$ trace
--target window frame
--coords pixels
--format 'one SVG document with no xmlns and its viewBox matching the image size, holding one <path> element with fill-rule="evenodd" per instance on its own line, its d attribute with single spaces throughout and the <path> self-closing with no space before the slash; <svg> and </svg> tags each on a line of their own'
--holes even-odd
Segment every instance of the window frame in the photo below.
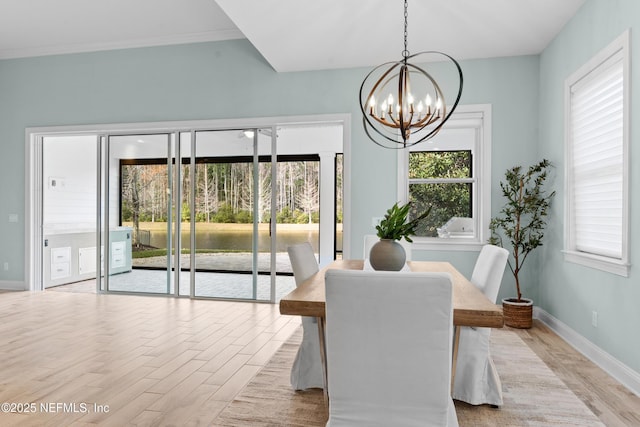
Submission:
<svg viewBox="0 0 640 427">
<path fill-rule="evenodd" d="M 629 48 L 630 32 L 627 30 L 610 44 L 595 55 L 565 80 L 564 106 L 565 110 L 564 124 L 565 134 L 565 195 L 564 247 L 563 252 L 565 261 L 593 268 L 628 278 L 630 268 L 629 257 L 629 220 L 630 216 L 629 201 L 629 173 L 630 97 L 630 52 Z M 622 63 L 623 81 L 622 95 L 623 99 L 622 148 L 623 163 L 622 176 L 623 183 L 622 196 L 622 215 L 621 258 L 609 257 L 576 250 L 576 233 L 573 218 L 574 206 L 572 202 L 574 190 L 574 178 L 571 172 L 573 167 L 573 151 L 571 123 L 571 99 L 572 89 L 586 79 L 594 79 L 609 69 L 612 64 L 619 61 Z"/>
<path fill-rule="evenodd" d="M 473 238 L 465 239 L 454 239 L 431 237 L 412 236 L 414 250 L 479 251 L 486 243 L 490 235 L 489 228 L 491 209 L 491 122 L 491 104 L 477 104 L 475 105 L 459 105 L 443 129 L 474 129 L 475 137 L 472 159 L 472 168 L 475 181 L 472 192 L 472 201 L 477 217 L 474 217 L 474 224 L 477 231 Z M 398 200 L 402 203 L 407 203 L 409 199 L 409 150 L 398 150 L 398 188 L 397 192 Z M 416 145 L 412 151 L 437 151 L 434 149 L 428 149 L 433 140 Z M 437 140 L 437 136 L 433 139 Z"/>
</svg>

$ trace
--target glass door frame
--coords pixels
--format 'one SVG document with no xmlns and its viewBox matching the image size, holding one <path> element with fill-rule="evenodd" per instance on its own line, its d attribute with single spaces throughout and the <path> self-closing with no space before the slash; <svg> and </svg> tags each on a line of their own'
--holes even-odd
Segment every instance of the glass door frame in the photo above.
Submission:
<svg viewBox="0 0 640 427">
<path fill-rule="evenodd" d="M 276 220 L 276 200 L 277 182 L 275 178 L 277 173 L 277 125 L 268 126 L 215 129 L 191 129 L 190 166 L 190 255 L 190 298 L 197 299 L 218 299 L 218 297 L 211 297 L 196 294 L 196 194 L 195 188 L 196 184 L 197 136 L 198 132 L 227 132 L 231 131 L 244 132 L 252 132 L 252 165 L 253 169 L 252 196 L 252 259 L 251 264 L 252 286 L 252 297 L 247 299 L 243 298 L 238 300 L 244 301 L 267 302 L 275 303 L 276 299 Z M 271 236 L 270 243 L 270 265 L 269 269 L 270 283 L 269 300 L 261 300 L 257 299 L 258 278 L 259 232 L 258 228 L 259 222 L 259 172 L 260 158 L 266 156 L 260 154 L 258 143 L 259 130 L 269 129 L 271 135 L 270 140 L 269 156 L 271 165 L 270 218 L 269 227 Z M 235 298 L 222 298 L 226 300 L 232 300 Z"/>
<path fill-rule="evenodd" d="M 96 254 L 97 270 L 105 274 L 96 274 L 96 292 L 143 295 L 170 295 L 177 296 L 180 270 L 180 252 L 179 248 L 180 238 L 179 233 L 173 234 L 175 228 L 173 219 L 174 205 L 181 190 L 180 186 L 173 185 L 180 180 L 180 167 L 174 168 L 174 153 L 179 153 L 179 146 L 176 132 L 110 132 L 98 135 L 97 190 L 96 246 L 103 249 Z M 111 147 L 113 138 L 131 136 L 167 136 L 167 142 L 167 186 L 171 194 L 167 208 L 167 224 L 166 291 L 162 293 L 114 290 L 110 290 L 111 243 L 110 239 L 111 217 L 110 194 Z M 174 292 L 171 291 L 172 250 L 175 250 L 173 264 L 176 273 L 174 277 Z M 120 185 L 122 180 L 121 165 L 118 165 L 120 171 L 119 175 Z M 174 180 L 174 169 L 176 174 L 176 180 Z M 117 221 L 120 222 L 122 213 Z M 120 205 L 117 212 L 121 211 Z M 122 204 L 120 197 L 118 202 Z"/>
<path fill-rule="evenodd" d="M 172 132 L 112 132 L 103 134 L 98 137 L 98 174 L 97 186 L 98 196 L 97 233 L 96 237 L 99 247 L 110 248 L 110 228 L 113 222 L 111 217 L 114 213 L 110 204 L 111 185 L 112 149 L 114 138 L 130 136 L 167 136 L 167 185 L 171 195 L 167 208 L 167 237 L 166 292 L 159 293 L 113 290 L 110 286 L 110 274 L 96 275 L 96 291 L 108 293 L 126 293 L 148 295 L 170 295 L 181 298 L 180 290 L 183 285 L 181 278 L 182 219 L 179 215 L 182 202 L 182 150 L 181 135 L 185 133 L 176 130 Z M 189 181 L 190 191 L 189 209 L 190 216 L 189 297 L 195 299 L 233 299 L 196 295 L 196 233 L 195 208 L 196 186 L 195 173 L 197 136 L 198 132 L 253 131 L 253 146 L 252 161 L 254 178 L 252 184 L 253 192 L 252 281 L 252 297 L 239 300 L 262 301 L 274 303 L 276 298 L 276 265 L 275 261 L 276 239 L 275 203 L 276 197 L 277 149 L 276 126 L 269 128 L 271 135 L 269 153 L 271 168 L 270 230 L 272 238 L 270 242 L 270 288 L 268 300 L 257 300 L 258 272 L 258 193 L 260 156 L 258 145 L 259 130 L 267 127 L 236 129 L 190 129 Z M 109 272 L 111 263 L 111 250 L 104 249 L 101 266 L 104 272 Z M 98 263 L 101 255 L 97 255 Z M 123 175 L 119 173 L 120 181 Z"/>
<path fill-rule="evenodd" d="M 344 230 L 350 230 L 351 218 L 351 179 L 350 175 L 351 143 L 351 114 L 318 114 L 302 116 L 280 116 L 256 118 L 221 119 L 177 121 L 100 124 L 30 127 L 25 129 L 25 174 L 26 178 L 25 235 L 24 290 L 44 291 L 42 273 L 43 269 L 42 224 L 42 137 L 52 135 L 95 135 L 99 137 L 107 135 L 146 133 L 176 133 L 210 129 L 218 130 L 231 129 L 263 128 L 285 126 L 312 126 L 332 123 L 340 125 L 342 129 L 342 136 L 339 149 L 333 149 L 343 153 L 345 166 L 344 173 L 343 224 Z M 350 254 L 351 233 L 345 232 L 343 238 L 343 253 Z M 101 234 L 103 230 L 101 217 L 96 220 L 100 226 L 97 234 Z M 99 162 L 105 153 L 99 151 L 97 157 Z M 97 265 L 105 265 L 97 257 Z M 274 293 L 274 283 L 271 288 L 272 300 Z M 271 223 L 272 233 L 276 224 Z M 276 167 L 272 161 L 272 167 Z"/>
</svg>

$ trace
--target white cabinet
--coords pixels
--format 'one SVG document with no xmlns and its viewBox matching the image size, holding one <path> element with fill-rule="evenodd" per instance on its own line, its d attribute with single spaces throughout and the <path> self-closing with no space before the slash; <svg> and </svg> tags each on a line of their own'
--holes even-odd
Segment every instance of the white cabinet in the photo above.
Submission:
<svg viewBox="0 0 640 427">
<path fill-rule="evenodd" d="M 44 257 L 51 261 L 44 264 L 44 287 L 48 287 L 90 279 L 96 277 L 96 233 L 88 231 L 82 232 L 73 232 L 69 231 L 50 234 L 45 237 Z M 116 274 L 131 271 L 132 267 L 132 252 L 131 241 L 132 231 L 130 227 L 118 227 L 111 230 L 109 234 L 109 253 L 110 259 L 109 274 Z M 103 248 L 101 248 L 101 261 L 104 255 Z"/>
<path fill-rule="evenodd" d="M 91 274 L 95 275 L 96 269 L 96 247 L 94 246 L 92 247 L 82 247 L 78 249 L 78 269 L 80 275 Z M 101 266 L 103 259 L 103 247 L 101 247 Z"/>
<path fill-rule="evenodd" d="M 131 271 L 132 267 L 132 230 L 128 227 L 122 227 L 118 229 L 110 231 L 110 274 L 116 274 Z"/>
<path fill-rule="evenodd" d="M 71 268 L 71 247 L 60 247 L 56 248 L 52 248 L 51 253 L 51 267 L 50 276 L 52 280 L 62 279 L 70 276 Z"/>
</svg>

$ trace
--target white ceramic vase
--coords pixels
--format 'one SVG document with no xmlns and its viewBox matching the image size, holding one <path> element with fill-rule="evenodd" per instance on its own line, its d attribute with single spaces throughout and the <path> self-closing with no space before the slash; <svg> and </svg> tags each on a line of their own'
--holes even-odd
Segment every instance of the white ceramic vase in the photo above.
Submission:
<svg viewBox="0 0 640 427">
<path fill-rule="evenodd" d="M 405 264 L 406 258 L 406 254 L 402 245 L 395 240 L 387 239 L 382 239 L 373 245 L 370 251 L 369 258 L 371 265 L 374 270 L 393 271 L 400 271 Z"/>
</svg>

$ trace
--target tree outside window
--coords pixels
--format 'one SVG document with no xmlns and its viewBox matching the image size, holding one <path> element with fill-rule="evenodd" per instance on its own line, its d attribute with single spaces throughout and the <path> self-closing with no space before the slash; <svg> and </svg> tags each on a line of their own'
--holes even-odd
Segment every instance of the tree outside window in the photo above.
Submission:
<svg viewBox="0 0 640 427">
<path fill-rule="evenodd" d="M 412 210 L 409 214 L 413 217 L 418 216 L 432 206 L 431 214 L 420 222 L 416 230 L 416 236 L 429 237 L 438 237 L 438 229 L 454 217 L 473 218 L 473 185 L 474 181 L 472 164 L 473 164 L 472 154 L 471 150 L 458 150 L 456 151 L 417 151 L 409 153 L 409 199 L 412 203 Z"/>
</svg>

